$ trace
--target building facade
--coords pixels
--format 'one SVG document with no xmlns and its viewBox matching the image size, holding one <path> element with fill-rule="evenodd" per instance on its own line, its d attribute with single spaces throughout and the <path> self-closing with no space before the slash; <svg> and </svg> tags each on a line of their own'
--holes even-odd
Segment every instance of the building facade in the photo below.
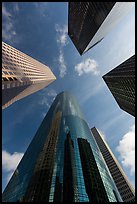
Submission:
<svg viewBox="0 0 137 204">
<path fill-rule="evenodd" d="M 29 202 L 37 202 L 35 201 L 44 202 L 90 202 L 94 201 L 99 202 L 113 202 L 122 201 L 117 189 L 99 150 L 88 126 L 84 119 L 76 100 L 69 92 L 63 92 L 58 94 L 38 130 L 17 168 L 6 187 L 3 193 L 3 202 L 16 202 L 20 201 Z"/>
<path fill-rule="evenodd" d="M 108 145 L 97 129 L 94 127 L 90 129 L 96 141 L 106 163 L 113 178 L 119 192 L 121 196 L 123 201 L 126 202 L 135 202 L 135 191 L 121 167 L 114 155 L 110 149 Z"/>
<path fill-rule="evenodd" d="M 55 80 L 56 78 L 50 69 L 45 65 L 32 58 L 9 45 L 3 42 L 2 43 L 2 107 L 3 109 L 7 107 L 16 101 L 21 99 L 45 87 Z"/>
<path fill-rule="evenodd" d="M 120 108 L 124 110 L 130 114 L 134 116 L 135 116 L 135 55 L 134 55 L 128 59 L 124 62 L 109 72 L 103 76 L 103 78 L 112 94 L 120 107 Z"/>
<path fill-rule="evenodd" d="M 100 42 L 114 27 L 128 12 L 135 4 L 134 2 L 69 2 L 68 13 L 68 34 L 74 44 L 76 48 L 80 54 L 81 55 Z"/>
</svg>

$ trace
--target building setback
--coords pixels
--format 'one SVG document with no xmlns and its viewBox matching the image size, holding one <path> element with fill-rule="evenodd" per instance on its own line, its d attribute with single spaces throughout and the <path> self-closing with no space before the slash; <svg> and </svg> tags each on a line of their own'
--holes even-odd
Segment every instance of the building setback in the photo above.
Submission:
<svg viewBox="0 0 137 204">
<path fill-rule="evenodd" d="M 94 127 L 90 129 L 94 137 L 101 152 L 107 165 L 110 172 L 113 178 L 119 192 L 124 202 L 135 202 L 135 192 L 128 179 L 121 167 L 114 155 L 110 149 L 108 145 L 97 129 Z"/>
<path fill-rule="evenodd" d="M 63 92 L 58 94 L 44 119 L 31 143 L 10 180 L 3 193 L 3 202 L 17 202 L 21 201 L 28 202 L 63 202 L 67 201 L 72 202 L 93 202 L 91 201 L 100 202 L 113 202 L 122 201 L 117 189 L 105 163 L 88 126 L 84 119 L 76 100 L 69 92 Z"/>
<path fill-rule="evenodd" d="M 128 12 L 131 8 L 135 5 L 134 2 L 69 2 L 68 11 L 68 34 L 74 44 L 76 48 L 80 54 L 81 55 L 100 42 L 114 27 Z"/>
<path fill-rule="evenodd" d="M 112 94 L 120 107 L 120 108 L 124 110 L 130 114 L 134 116 L 135 116 L 135 55 L 134 55 L 128 59 L 124 62 L 109 72 L 103 76 L 103 78 Z"/>
<path fill-rule="evenodd" d="M 55 80 L 56 78 L 50 69 L 45 65 L 32 58 L 9 45 L 3 42 L 2 43 L 2 109 L 6 108 L 7 107 L 16 101 L 21 99 L 45 87 Z"/>
</svg>

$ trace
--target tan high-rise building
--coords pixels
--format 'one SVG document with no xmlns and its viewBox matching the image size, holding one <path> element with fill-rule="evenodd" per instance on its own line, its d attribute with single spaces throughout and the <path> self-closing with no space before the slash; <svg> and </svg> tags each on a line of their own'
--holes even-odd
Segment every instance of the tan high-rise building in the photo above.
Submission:
<svg viewBox="0 0 137 204">
<path fill-rule="evenodd" d="M 39 62 L 31 57 L 27 55 L 7 44 L 3 42 L 2 43 L 2 109 L 6 108 L 14 102 L 27 96 L 45 87 L 55 80 L 56 78 L 50 69 L 45 65 Z"/>
</svg>

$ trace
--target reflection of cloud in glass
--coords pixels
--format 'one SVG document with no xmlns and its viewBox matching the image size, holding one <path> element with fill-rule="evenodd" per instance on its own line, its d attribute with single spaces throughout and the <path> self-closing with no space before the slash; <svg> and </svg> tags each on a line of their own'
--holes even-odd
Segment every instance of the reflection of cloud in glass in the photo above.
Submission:
<svg viewBox="0 0 137 204">
<path fill-rule="evenodd" d="M 66 124 L 64 127 L 64 132 L 67 134 L 69 132 L 69 128 Z"/>
<path fill-rule="evenodd" d="M 65 118 L 63 118 L 63 125 L 65 125 Z"/>
<path fill-rule="evenodd" d="M 71 114 L 76 116 L 77 114 L 77 113 L 74 106 L 71 101 L 69 101 L 69 105 Z"/>
<path fill-rule="evenodd" d="M 69 131 L 69 128 L 66 124 L 65 118 L 63 118 L 64 131 L 66 135 Z"/>
</svg>

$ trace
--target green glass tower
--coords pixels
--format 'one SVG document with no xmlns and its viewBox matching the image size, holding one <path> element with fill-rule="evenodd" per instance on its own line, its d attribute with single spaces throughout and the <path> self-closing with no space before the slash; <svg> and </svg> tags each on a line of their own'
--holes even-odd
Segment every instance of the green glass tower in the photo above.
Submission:
<svg viewBox="0 0 137 204">
<path fill-rule="evenodd" d="M 3 202 L 57 202 L 63 202 L 67 201 L 72 202 L 122 202 L 121 198 L 98 147 L 86 122 L 74 97 L 69 92 L 63 92 L 58 94 L 38 130 L 17 168 L 3 193 Z"/>
</svg>

